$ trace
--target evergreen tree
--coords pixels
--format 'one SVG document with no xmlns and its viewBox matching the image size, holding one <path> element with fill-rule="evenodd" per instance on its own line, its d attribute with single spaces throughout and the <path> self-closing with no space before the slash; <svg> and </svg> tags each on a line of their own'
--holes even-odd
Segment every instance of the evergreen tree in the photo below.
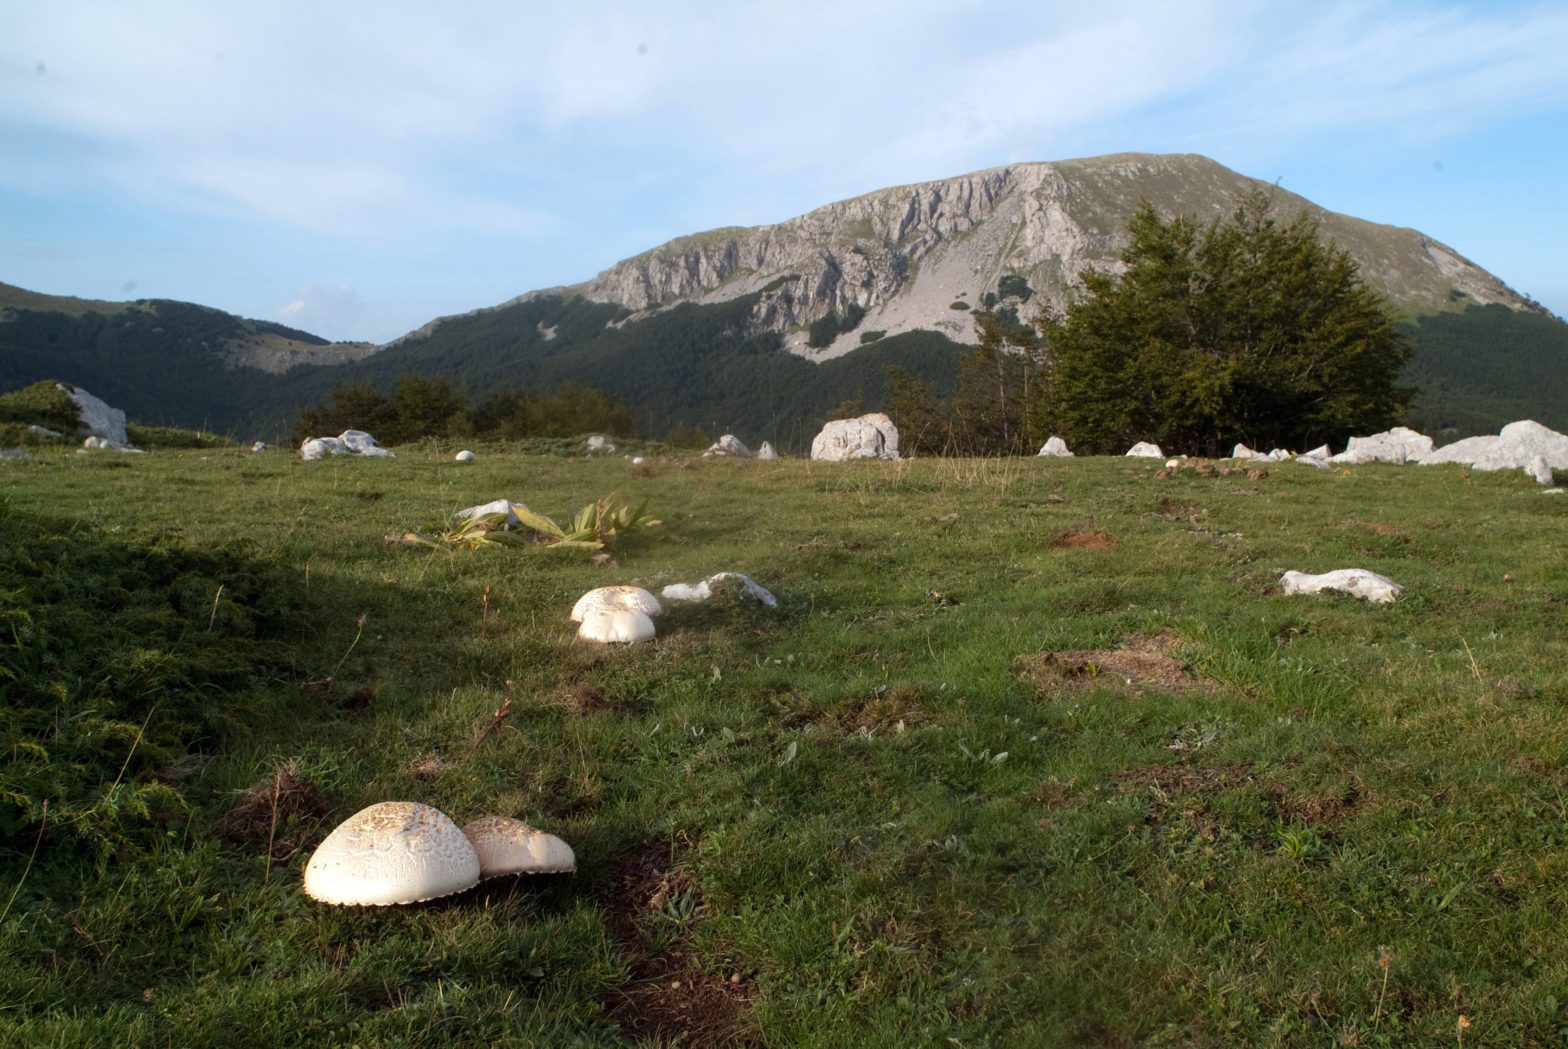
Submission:
<svg viewBox="0 0 1568 1049">
<path fill-rule="evenodd" d="M 1086 298 L 1070 307 L 1063 323 L 1041 326 L 1048 348 L 1050 390 L 1045 418 L 1082 451 L 1111 453 L 1143 439 L 1194 453 L 1222 454 L 1238 439 L 1256 447 L 1302 447 L 1388 427 L 1400 417 L 1410 392 L 1397 386 L 1398 372 L 1410 353 L 1381 298 L 1365 286 L 1347 252 L 1320 243 L 1316 223 L 1304 214 L 1283 225 L 1271 216 L 1269 196 L 1259 190 L 1245 198 L 1228 220 L 1201 228 L 1184 216 L 1165 222 L 1146 201 L 1129 224 L 1131 243 L 1122 256 L 1124 274 L 1085 273 Z"/>
</svg>

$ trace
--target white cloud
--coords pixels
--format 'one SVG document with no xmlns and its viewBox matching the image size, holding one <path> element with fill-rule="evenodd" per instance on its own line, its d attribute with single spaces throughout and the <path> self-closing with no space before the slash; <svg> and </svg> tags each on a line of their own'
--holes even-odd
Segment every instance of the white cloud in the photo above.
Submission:
<svg viewBox="0 0 1568 1049">
<path fill-rule="evenodd" d="M 331 285 L 311 285 L 300 289 L 298 298 L 278 309 L 275 316 L 280 323 L 334 340 L 353 338 L 356 323 L 365 312 L 365 304 L 356 291 L 347 284 Z"/>
</svg>

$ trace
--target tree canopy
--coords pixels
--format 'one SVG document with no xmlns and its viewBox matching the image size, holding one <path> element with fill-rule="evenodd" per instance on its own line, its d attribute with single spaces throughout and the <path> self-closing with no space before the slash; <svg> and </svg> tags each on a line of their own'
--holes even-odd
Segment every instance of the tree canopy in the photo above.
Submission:
<svg viewBox="0 0 1568 1049">
<path fill-rule="evenodd" d="M 1396 383 L 1409 351 L 1382 298 L 1365 285 L 1348 253 L 1319 241 L 1317 224 L 1304 213 L 1283 224 L 1270 215 L 1270 196 L 1260 190 L 1246 197 L 1228 219 L 1201 227 L 1189 218 L 1162 219 L 1146 201 L 1128 224 L 1132 242 L 1122 254 L 1124 273 L 1085 273 L 1085 297 L 1070 306 L 1061 324 L 1044 324 L 1049 392 L 1042 403 L 1051 427 L 1084 452 L 1116 452 L 1141 439 L 1192 453 L 1223 454 L 1235 440 L 1259 447 L 1301 448 L 1385 428 L 1399 419 L 1410 394 Z"/>
</svg>

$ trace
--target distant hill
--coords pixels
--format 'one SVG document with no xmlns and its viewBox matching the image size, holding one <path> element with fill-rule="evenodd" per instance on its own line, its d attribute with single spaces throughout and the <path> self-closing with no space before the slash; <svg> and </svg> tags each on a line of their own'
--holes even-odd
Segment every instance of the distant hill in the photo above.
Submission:
<svg viewBox="0 0 1568 1049">
<path fill-rule="evenodd" d="M 581 285 L 527 293 L 499 306 L 435 320 L 384 347 L 327 343 L 313 335 L 196 306 L 159 300 L 112 303 L 44 296 L 0 284 L 0 391 L 52 376 L 83 385 L 146 423 L 203 428 L 271 440 L 286 432 L 294 415 L 343 381 L 369 381 L 388 388 L 402 371 L 445 376 L 468 384 L 475 397 L 510 386 L 546 391 L 572 381 L 602 388 L 628 405 L 645 432 L 657 437 L 682 424 L 799 450 L 828 411 L 858 401 L 868 409 L 883 407 L 883 367 L 894 362 L 944 390 L 952 385 L 962 346 L 973 339 L 973 310 L 1060 308 L 1076 293 L 1086 268 L 1116 269 L 1131 211 L 1145 198 L 1164 213 L 1220 218 L 1247 192 L 1264 185 L 1284 218 L 1305 210 L 1319 221 L 1321 233 L 1355 257 L 1367 282 L 1389 298 L 1417 349 L 1406 379 L 1424 390 L 1410 421 L 1453 436 L 1490 431 L 1520 416 L 1568 430 L 1568 399 L 1560 394 L 1568 358 L 1568 327 L 1450 248 L 1418 232 L 1339 215 L 1198 156 L 1118 155 L 1054 163 L 1022 164 L 866 194 L 772 226 L 721 229 L 678 239 L 618 264 Z"/>
</svg>

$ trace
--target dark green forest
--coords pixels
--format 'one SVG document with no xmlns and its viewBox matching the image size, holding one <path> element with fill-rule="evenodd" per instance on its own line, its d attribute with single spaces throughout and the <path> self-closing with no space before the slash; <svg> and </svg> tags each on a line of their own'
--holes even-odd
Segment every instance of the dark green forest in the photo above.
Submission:
<svg viewBox="0 0 1568 1049">
<path fill-rule="evenodd" d="M 624 309 L 575 297 L 549 295 L 442 321 L 426 334 L 400 342 L 364 360 L 333 366 L 301 365 L 280 376 L 225 365 L 217 353 L 223 343 L 264 329 L 317 345 L 317 337 L 186 303 L 151 300 L 115 313 L 68 314 L 14 307 L 0 310 L 0 391 L 20 389 L 45 378 L 81 385 L 144 424 L 202 429 L 243 439 L 287 440 L 304 410 L 321 404 L 343 384 L 367 383 L 389 396 L 403 374 L 448 378 L 474 404 L 513 390 L 543 398 L 570 387 L 595 388 L 629 411 L 637 430 L 652 439 L 674 431 L 734 432 L 752 445 L 768 439 L 783 450 L 803 450 L 821 423 L 846 404 L 880 411 L 890 406 L 888 365 L 922 381 L 939 400 L 952 396 L 964 347 L 935 332 L 915 332 L 878 339 L 846 356 L 816 364 L 784 351 L 776 334 L 747 332 L 752 297 L 711 305 L 685 304 L 626 325 Z M 1568 325 L 1552 317 L 1491 306 L 1431 316 L 1402 328 L 1415 350 L 1401 380 L 1419 390 L 1406 421 L 1442 440 L 1495 430 L 1513 419 L 1528 418 L 1568 431 Z"/>
</svg>

